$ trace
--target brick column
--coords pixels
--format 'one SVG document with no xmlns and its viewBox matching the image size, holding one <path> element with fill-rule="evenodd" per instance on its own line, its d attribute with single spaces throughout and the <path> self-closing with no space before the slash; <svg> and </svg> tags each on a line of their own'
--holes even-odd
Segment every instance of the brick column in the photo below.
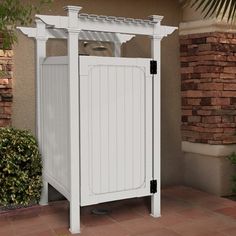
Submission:
<svg viewBox="0 0 236 236">
<path fill-rule="evenodd" d="M 12 92 L 12 88 L 13 68 L 12 70 L 13 64 L 13 53 L 12 49 L 7 50 L 3 50 L 2 47 L 2 42 L 3 40 L 0 34 L 0 127 L 10 126 L 11 125 L 12 105 L 12 101 L 13 97 Z"/>
<path fill-rule="evenodd" d="M 184 35 L 180 36 L 181 64 L 182 100 L 182 137 L 183 141 L 187 141 L 195 143 L 218 144 L 236 144 L 236 33 L 219 33 L 213 32 L 211 33 L 203 33 Z"/>
</svg>

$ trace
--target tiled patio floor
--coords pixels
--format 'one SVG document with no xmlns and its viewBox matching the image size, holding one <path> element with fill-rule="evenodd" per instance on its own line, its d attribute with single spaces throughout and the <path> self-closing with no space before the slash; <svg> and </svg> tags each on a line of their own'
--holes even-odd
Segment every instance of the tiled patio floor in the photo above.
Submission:
<svg viewBox="0 0 236 236">
<path fill-rule="evenodd" d="M 177 236 L 236 236 L 236 202 L 221 198 L 216 197 L 190 188 L 178 186 L 166 189 L 162 191 L 162 217 L 155 219 L 149 216 L 150 207 L 149 198 L 134 199 L 104 204 L 98 207 L 106 208 L 110 210 L 110 214 L 101 216 L 91 214 L 91 210 L 95 207 L 84 207 L 81 212 L 82 230 L 81 236 Z M 60 202 L 56 202 L 45 207 L 37 207 L 33 209 L 21 210 L 12 211 L 10 214 L 0 214 L 0 236 L 66 236 L 71 234 L 67 231 L 68 223 L 68 204 L 65 200 Z"/>
</svg>

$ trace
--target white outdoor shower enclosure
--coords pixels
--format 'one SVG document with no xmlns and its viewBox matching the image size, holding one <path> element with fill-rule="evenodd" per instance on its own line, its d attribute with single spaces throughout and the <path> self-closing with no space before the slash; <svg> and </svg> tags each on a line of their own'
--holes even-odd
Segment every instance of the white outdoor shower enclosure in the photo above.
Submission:
<svg viewBox="0 0 236 236">
<path fill-rule="evenodd" d="M 150 195 L 152 199 L 151 214 L 155 217 L 160 217 L 160 47 L 161 39 L 174 31 L 177 28 L 160 25 L 162 17 L 155 15 L 146 20 L 108 16 L 101 16 L 78 13 L 82 7 L 74 6 L 66 6 L 67 16 L 36 15 L 36 28 L 19 27 L 21 31 L 25 34 L 36 39 L 37 72 L 36 76 L 37 106 L 37 136 L 43 159 L 43 177 L 44 185 L 40 204 L 48 204 L 48 183 L 66 197 L 70 203 L 70 232 L 75 233 L 80 232 L 80 206 L 84 206 L 109 201 Z M 120 57 L 120 48 L 122 44 L 136 36 L 137 35 L 145 35 L 151 37 L 151 58 L 126 58 Z M 90 40 L 114 43 L 114 57 L 79 56 L 78 40 Z M 58 38 L 67 39 L 68 51 L 68 56 L 46 57 L 46 43 L 49 38 Z"/>
</svg>

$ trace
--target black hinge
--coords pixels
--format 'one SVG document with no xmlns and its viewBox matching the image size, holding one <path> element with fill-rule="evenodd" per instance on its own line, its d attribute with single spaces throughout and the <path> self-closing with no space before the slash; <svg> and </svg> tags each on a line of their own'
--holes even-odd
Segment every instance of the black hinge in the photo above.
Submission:
<svg viewBox="0 0 236 236">
<path fill-rule="evenodd" d="M 150 63 L 150 74 L 157 74 L 157 61 L 153 60 L 151 60 Z"/>
<path fill-rule="evenodd" d="M 154 194 L 155 193 L 157 192 L 157 180 L 151 180 L 150 183 L 150 192 Z"/>
</svg>

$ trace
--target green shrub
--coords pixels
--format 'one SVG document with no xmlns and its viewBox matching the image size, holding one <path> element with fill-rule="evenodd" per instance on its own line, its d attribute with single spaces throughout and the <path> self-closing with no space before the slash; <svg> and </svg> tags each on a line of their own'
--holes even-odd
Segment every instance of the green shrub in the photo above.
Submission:
<svg viewBox="0 0 236 236">
<path fill-rule="evenodd" d="M 37 143 L 34 137 L 27 131 L 23 130 L 19 130 L 12 128 L 0 128 L 0 205 L 6 206 L 9 205 L 27 205 L 38 202 L 40 197 L 41 190 L 42 184 L 42 164 Z"/>
</svg>

